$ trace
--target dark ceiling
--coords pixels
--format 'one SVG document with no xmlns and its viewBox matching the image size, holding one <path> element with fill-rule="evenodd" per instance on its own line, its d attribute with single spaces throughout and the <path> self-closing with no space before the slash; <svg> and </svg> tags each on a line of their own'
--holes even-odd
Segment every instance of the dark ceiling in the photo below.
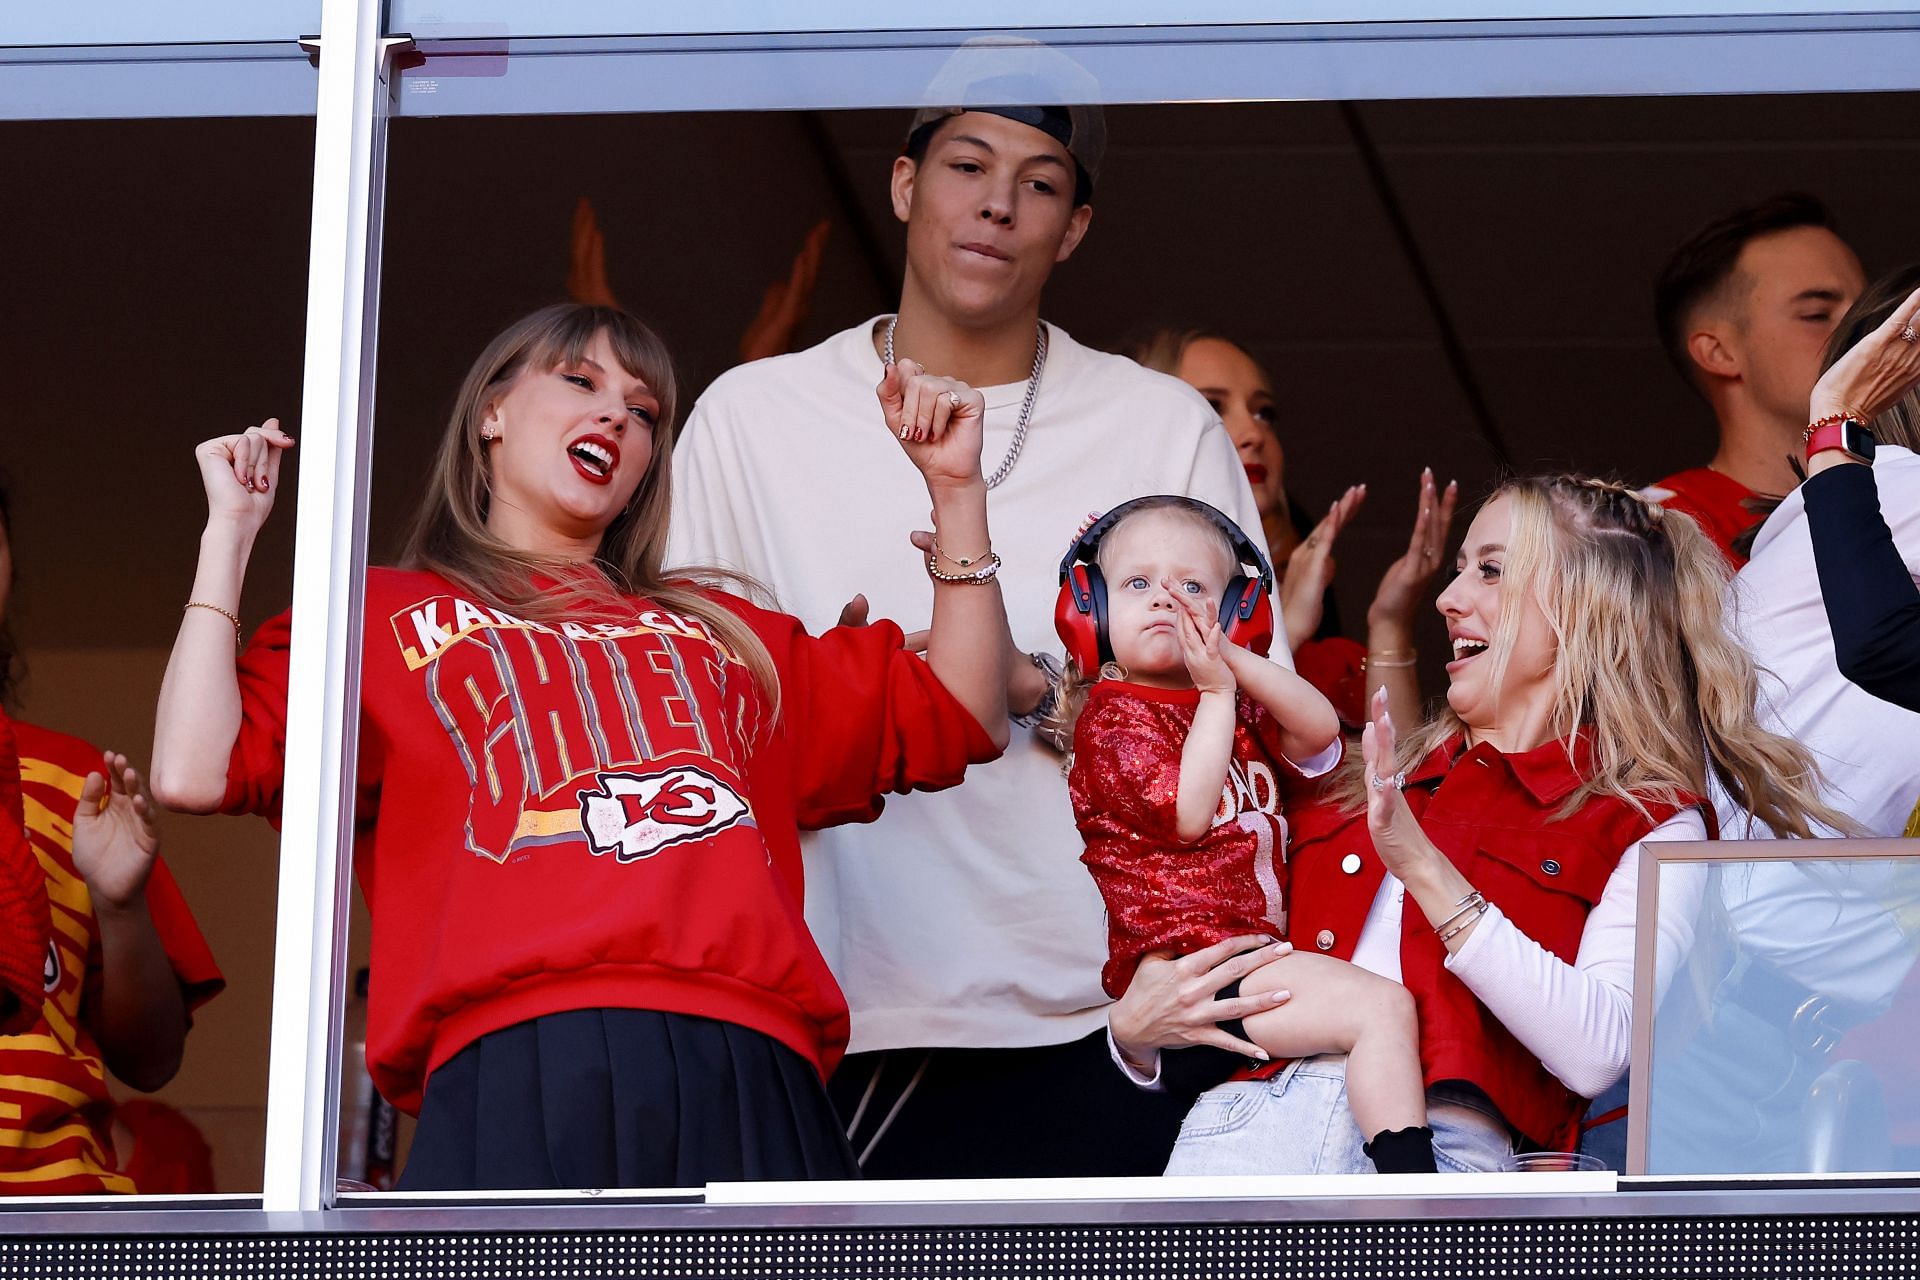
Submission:
<svg viewBox="0 0 1920 1280">
<path fill-rule="evenodd" d="M 1356 622 L 1378 569 L 1404 534 L 1414 475 L 1424 462 L 1478 490 L 1496 473 L 1490 430 L 1520 467 L 1561 463 L 1647 481 L 1710 452 L 1710 420 L 1664 363 L 1650 333 L 1649 281 L 1669 248 L 1711 215 L 1789 187 L 1827 198 L 1873 274 L 1920 255 L 1920 96 L 1859 96 L 1176 106 L 1115 108 L 1094 229 L 1082 251 L 1056 274 L 1045 311 L 1084 341 L 1107 347 L 1156 322 L 1202 324 L 1242 336 L 1281 383 L 1290 486 L 1312 507 L 1355 479 L 1372 481 L 1373 500 L 1343 544 L 1341 591 Z M 7 242 L 0 338 L 8 394 L 0 403 L 0 461 L 12 478 L 20 575 L 16 620 L 28 648 L 164 646 L 188 587 L 202 506 L 190 445 L 277 412 L 298 434 L 312 123 L 298 120 L 0 123 L 0 191 Z M 780 276 L 812 221 L 836 223 L 804 342 L 888 308 L 901 242 L 885 201 L 885 178 L 902 123 L 894 112 L 819 115 L 591 116 L 399 120 L 391 134 L 374 481 L 374 546 L 391 548 L 464 367 L 501 324 L 562 294 L 573 202 L 585 194 L 600 208 L 615 290 L 667 335 L 695 387 L 724 369 L 765 285 Z M 246 612 L 261 617 L 288 598 L 292 520 L 280 512 L 256 557 Z M 1450 365 L 1435 309 L 1416 282 L 1418 261 L 1458 342 Z M 1471 410 L 1466 385 L 1479 386 L 1486 413 Z M 1397 203 L 1413 254 L 1386 211 Z"/>
</svg>

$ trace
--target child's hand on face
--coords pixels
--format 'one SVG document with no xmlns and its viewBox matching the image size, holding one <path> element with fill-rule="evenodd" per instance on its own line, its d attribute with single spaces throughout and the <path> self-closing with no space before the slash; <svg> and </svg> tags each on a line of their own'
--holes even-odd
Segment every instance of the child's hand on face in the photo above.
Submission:
<svg viewBox="0 0 1920 1280">
<path fill-rule="evenodd" d="M 1233 693 L 1238 686 L 1222 650 L 1232 644 L 1224 639 L 1217 616 L 1210 613 L 1203 602 L 1178 590 L 1170 579 L 1162 579 L 1161 585 L 1179 605 L 1176 629 L 1188 674 L 1196 689 L 1202 693 L 1216 692 Z"/>
</svg>

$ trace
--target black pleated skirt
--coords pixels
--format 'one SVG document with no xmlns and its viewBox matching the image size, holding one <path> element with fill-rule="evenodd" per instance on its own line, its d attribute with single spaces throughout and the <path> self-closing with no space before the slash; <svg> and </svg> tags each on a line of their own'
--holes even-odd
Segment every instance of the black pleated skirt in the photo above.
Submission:
<svg viewBox="0 0 1920 1280">
<path fill-rule="evenodd" d="M 696 1186 L 715 1181 L 856 1178 L 860 1173 L 815 1067 L 803 1057 L 771 1037 L 739 1025 L 682 1014 L 627 1009 L 589 1009 L 548 1015 L 486 1035 L 440 1066 L 427 1080 L 419 1122 L 399 1188 L 403 1190 L 537 1189 Z"/>
</svg>

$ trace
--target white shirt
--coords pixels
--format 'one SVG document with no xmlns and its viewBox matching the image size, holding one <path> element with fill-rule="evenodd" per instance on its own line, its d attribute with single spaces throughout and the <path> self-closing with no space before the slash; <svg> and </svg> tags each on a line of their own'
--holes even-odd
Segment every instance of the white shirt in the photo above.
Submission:
<svg viewBox="0 0 1920 1280">
<path fill-rule="evenodd" d="M 1814 558 L 1803 493 L 1796 489 L 1772 512 L 1755 538 L 1752 558 L 1729 587 L 1730 623 L 1761 668 L 1761 721 L 1766 727 L 1796 740 L 1813 752 L 1824 779 L 1822 799 L 1878 836 L 1900 836 L 1920 794 L 1920 715 L 1870 695 L 1840 674 Z M 1855 866 L 1836 862 L 1756 864 L 1722 876 L 1723 894 L 1741 945 L 1805 986 L 1870 1008 L 1883 1006 L 1913 964 L 1913 951 L 1900 922 L 1920 903 L 1920 888 L 1905 868 L 1882 864 Z M 1920 457 L 1902 446 L 1881 445 L 1875 454 L 1874 473 L 1882 513 L 1908 570 L 1920 582 Z M 1714 797 L 1726 838 L 1774 838 L 1770 828 L 1739 809 L 1716 787 Z"/>
<path fill-rule="evenodd" d="M 1100 1029 L 1108 1001 L 1098 985 L 1107 947 L 1101 899 L 1086 869 L 1058 755 L 1016 725 L 1003 759 L 971 770 L 963 787 L 942 793 L 892 797 L 878 822 L 819 832 L 806 840 L 806 917 L 851 1006 L 853 1051 L 932 1046 L 1027 1046 L 1066 1042 Z M 735 368 L 715 382 L 695 407 L 676 453 L 669 564 L 719 564 L 754 576 L 813 631 L 830 626 L 853 594 L 865 593 L 873 611 L 911 631 L 928 625 L 932 586 L 907 535 L 928 525 L 925 483 L 886 429 L 874 391 L 882 372 L 869 320 L 808 350 Z M 1087 347 L 1051 325 L 1049 353 L 1023 453 L 1006 481 L 988 494 L 991 528 L 1013 638 L 1021 650 L 1059 652 L 1053 621 L 1059 562 L 1088 513 L 1150 493 L 1187 493 L 1223 510 L 1259 541 L 1258 509 L 1231 440 L 1201 396 L 1180 382 Z M 991 472 L 1008 451 L 1026 383 L 986 388 L 983 466 Z"/>
<path fill-rule="evenodd" d="M 1734 579 L 1728 598 L 1730 624 L 1761 668 L 1761 719 L 1768 728 L 1795 739 L 1814 753 L 1826 783 L 1822 798 L 1879 836 L 1899 836 L 1920 795 L 1920 715 L 1870 695 L 1840 674 L 1816 568 L 1802 492 L 1794 490 L 1768 518 L 1755 538 L 1752 558 Z M 1903 447 L 1882 445 L 1875 454 L 1874 471 L 1883 515 L 1909 571 L 1920 581 L 1920 457 Z M 1728 838 L 1772 838 L 1772 831 L 1716 795 L 1722 827 Z"/>
</svg>

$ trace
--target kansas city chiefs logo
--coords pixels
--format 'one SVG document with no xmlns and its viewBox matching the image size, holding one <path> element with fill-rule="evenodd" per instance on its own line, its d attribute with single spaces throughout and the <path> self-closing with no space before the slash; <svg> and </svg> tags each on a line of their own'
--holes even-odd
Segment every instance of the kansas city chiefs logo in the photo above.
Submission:
<svg viewBox="0 0 1920 1280">
<path fill-rule="evenodd" d="M 597 856 L 613 851 L 621 864 L 645 858 L 675 844 L 704 839 L 751 818 L 749 806 L 727 783 L 699 768 L 684 766 L 650 774 L 597 773 L 598 790 L 580 790 L 581 818 L 591 852 Z"/>
</svg>

